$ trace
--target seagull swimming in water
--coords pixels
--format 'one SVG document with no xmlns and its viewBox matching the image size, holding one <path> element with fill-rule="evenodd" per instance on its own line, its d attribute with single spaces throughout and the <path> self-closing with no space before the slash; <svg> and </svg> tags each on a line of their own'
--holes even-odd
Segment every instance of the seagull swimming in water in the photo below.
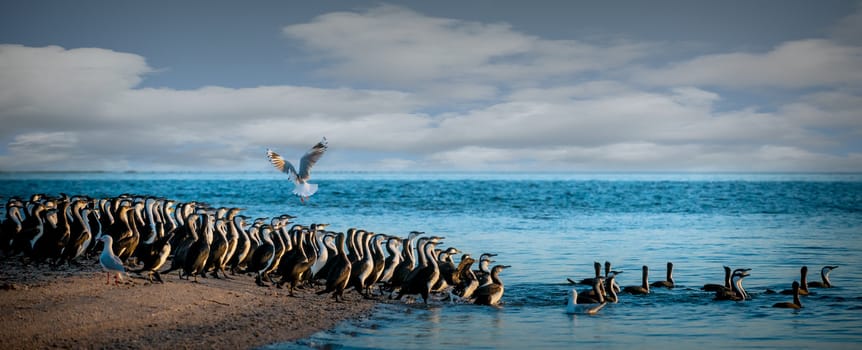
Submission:
<svg viewBox="0 0 862 350">
<path fill-rule="evenodd" d="M 594 315 L 604 307 L 608 303 L 604 301 L 598 304 L 578 304 L 577 301 L 578 295 L 577 290 L 571 289 L 568 299 L 566 311 L 567 314 L 581 314 Z"/>
<path fill-rule="evenodd" d="M 267 156 L 272 165 L 277 169 L 287 174 L 294 181 L 295 185 L 293 193 L 301 198 L 302 203 L 317 191 L 318 185 L 307 183 L 310 177 L 310 170 L 327 149 L 327 141 L 325 137 L 300 158 L 299 171 L 293 165 L 271 149 L 267 149 Z"/>
</svg>

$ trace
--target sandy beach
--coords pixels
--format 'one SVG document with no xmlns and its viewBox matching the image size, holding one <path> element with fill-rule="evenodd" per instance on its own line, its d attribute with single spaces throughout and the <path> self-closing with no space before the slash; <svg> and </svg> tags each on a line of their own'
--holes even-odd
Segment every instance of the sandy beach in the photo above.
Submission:
<svg viewBox="0 0 862 350">
<path fill-rule="evenodd" d="M 106 286 L 106 277 L 96 261 L 89 260 L 82 266 L 52 268 L 43 264 L 26 265 L 15 259 L 0 260 L 0 338 L 5 349 L 84 348 L 101 349 L 245 349 L 306 337 L 318 331 L 331 328 L 343 320 L 368 316 L 376 302 L 364 299 L 355 293 L 347 293 L 347 302 L 335 303 L 328 295 L 318 296 L 310 289 L 298 290 L 295 297 L 288 296 L 286 289 L 256 286 L 251 276 L 239 275 L 229 280 L 212 278 L 200 279 L 199 283 L 178 279 L 176 274 L 163 277 L 165 283 L 151 283 L 135 274 L 117 286 L 112 282 Z"/>
</svg>

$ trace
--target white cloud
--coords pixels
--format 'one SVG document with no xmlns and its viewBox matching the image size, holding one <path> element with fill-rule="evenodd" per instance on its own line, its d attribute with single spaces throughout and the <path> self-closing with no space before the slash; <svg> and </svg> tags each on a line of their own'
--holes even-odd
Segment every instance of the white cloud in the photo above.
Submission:
<svg viewBox="0 0 862 350">
<path fill-rule="evenodd" d="M 84 151 L 81 147 L 80 135 L 74 132 L 34 132 L 17 135 L 7 146 L 9 154 L 0 156 L 0 169 L 70 170 L 93 169 L 110 169 L 125 168 L 126 162 L 102 158 Z"/>
<path fill-rule="evenodd" d="M 463 169 L 476 170 L 494 168 L 496 163 L 501 163 L 507 166 L 522 160 L 522 151 L 502 148 L 496 148 L 477 146 L 467 146 L 465 147 L 434 153 L 427 158 L 434 162 L 442 164 L 448 169 Z"/>
<path fill-rule="evenodd" d="M 48 116 L 53 118 L 52 122 L 61 125 L 69 125 L 76 122 L 78 118 L 86 117 L 98 112 L 105 100 L 134 87 L 141 81 L 143 75 L 151 71 L 142 56 L 95 48 L 84 48 L 67 50 L 57 46 L 40 47 L 40 48 L 17 45 L 0 45 L 0 111 L 5 123 L 10 123 L 14 126 L 23 125 L 34 127 L 40 126 L 38 118 Z M 4 134 L 13 128 L 4 127 L 0 134 Z"/>
<path fill-rule="evenodd" d="M 790 41 L 762 53 L 728 53 L 699 56 L 654 69 L 625 69 L 651 52 L 652 44 L 619 42 L 597 45 L 574 40 L 548 40 L 519 32 L 505 23 L 484 23 L 426 16 L 401 7 L 384 5 L 367 11 L 330 13 L 284 29 L 285 33 L 327 60 L 320 70 L 363 86 L 387 86 L 387 89 L 329 88 L 288 85 L 236 88 L 209 86 L 196 89 L 141 88 L 137 85 L 153 70 L 140 55 L 97 49 L 32 48 L 19 45 L 0 45 L 0 136 L 9 141 L 0 153 L 1 170 L 124 170 L 141 166 L 148 170 L 270 170 L 262 151 L 270 146 L 294 160 L 324 135 L 330 140 L 330 152 L 317 169 L 357 169 L 606 170 L 862 171 L 858 140 L 862 133 L 859 47 L 824 39 Z M 718 107 L 738 88 L 780 91 L 785 101 L 771 108 L 747 104 L 731 110 Z M 786 92 L 788 88 L 806 88 L 804 96 Z"/>
<path fill-rule="evenodd" d="M 664 67 L 653 69 L 643 69 L 633 72 L 634 80 L 649 84 L 664 86 L 692 85 L 697 86 L 798 88 L 843 85 L 859 86 L 862 81 L 862 47 L 844 45 L 825 39 L 811 39 L 785 42 L 766 53 L 752 53 L 740 52 L 704 55 L 691 59 L 670 64 Z"/>
<path fill-rule="evenodd" d="M 63 132 L 38 132 L 34 133 L 22 134 L 16 136 L 13 142 L 8 145 L 9 149 L 16 151 L 25 151 L 44 154 L 47 156 L 55 157 L 54 153 L 72 149 L 77 145 L 78 141 L 77 135 L 73 133 Z"/>
<path fill-rule="evenodd" d="M 109 103 L 103 114 L 110 115 L 124 115 L 130 118 L 156 118 L 157 120 L 215 122 L 245 122 L 263 119 L 297 119 L 319 117 L 342 119 L 361 114 L 400 111 L 418 106 L 417 100 L 407 93 L 392 91 L 343 89 L 325 89 L 296 86 L 265 86 L 261 87 L 237 89 L 218 87 L 206 87 L 190 90 L 156 89 L 141 89 L 127 90 Z"/>
<path fill-rule="evenodd" d="M 564 102 L 572 100 L 584 100 L 618 95 L 631 94 L 638 91 L 629 86 L 618 81 L 608 80 L 597 80 L 576 84 L 572 84 L 543 88 L 523 88 L 512 92 L 506 99 L 510 101 L 519 101 L 524 100 L 537 101 Z"/>
<path fill-rule="evenodd" d="M 645 142 L 641 143 L 621 143 L 590 147 L 571 146 L 542 149 L 509 149 L 478 147 L 469 147 L 432 154 L 428 160 L 453 168 L 479 170 L 531 171 L 538 169 L 549 170 L 578 171 L 752 171 L 861 171 L 862 153 L 853 153 L 843 156 L 811 152 L 795 147 L 768 145 L 748 147 L 744 146 L 715 147 L 698 144 L 687 144 L 665 145 Z M 534 167 L 541 164 L 541 168 Z"/>
<path fill-rule="evenodd" d="M 537 145 L 579 145 L 590 146 L 620 142 L 643 141 L 677 142 L 698 139 L 711 138 L 714 132 L 698 127 L 715 119 L 711 114 L 711 102 L 718 98 L 714 93 L 690 87 L 676 89 L 667 93 L 651 93 L 633 90 L 613 89 L 607 94 L 584 96 L 579 86 L 572 86 L 565 89 L 551 89 L 546 93 L 534 88 L 523 92 L 515 92 L 512 100 L 461 114 L 446 114 L 440 121 L 437 136 L 428 142 L 447 146 L 479 144 L 498 147 L 533 147 Z M 682 132 L 687 127 L 691 130 Z"/>
<path fill-rule="evenodd" d="M 518 32 L 507 23 L 484 23 L 427 16 L 399 6 L 383 5 L 364 12 L 338 12 L 322 15 L 307 23 L 286 26 L 283 31 L 289 38 L 301 41 L 309 50 L 331 62 L 322 70 L 327 76 L 422 90 L 429 84 L 433 86 L 455 86 L 455 93 L 443 94 L 448 98 L 471 98 L 477 94 L 460 95 L 462 83 L 475 88 L 484 84 L 505 85 L 533 84 L 548 79 L 558 79 L 568 75 L 622 65 L 643 56 L 652 46 L 641 43 L 617 42 L 601 45 L 596 45 L 574 40 L 548 40 Z M 488 88 L 484 89 L 478 96 L 487 97 Z M 448 91 L 433 90 L 442 94 Z"/>
<path fill-rule="evenodd" d="M 0 91 L 0 118 L 4 124 L 0 136 L 14 137 L 0 161 L 0 169 L 88 169 L 130 165 L 137 162 L 158 167 L 160 162 L 170 168 L 229 168 L 236 165 L 222 159 L 254 159 L 244 154 L 262 147 L 296 147 L 304 150 L 323 136 L 375 141 L 379 146 L 367 146 L 372 149 L 386 147 L 384 138 L 366 137 L 375 135 L 412 134 L 417 126 L 428 121 L 402 112 L 421 106 L 422 102 L 410 93 L 388 90 L 364 90 L 345 88 L 326 89 L 298 86 L 268 86 L 238 89 L 211 86 L 190 90 L 135 88 L 145 74 L 152 70 L 141 56 L 98 49 L 35 48 L 16 45 L 0 46 Z M 87 162 L 70 156 L 65 158 L 36 150 L 55 149 L 65 139 L 65 152 L 107 160 Z M 48 159 L 52 161 L 22 161 L 28 159 Z M 380 134 L 366 133 L 376 129 Z"/>
<path fill-rule="evenodd" d="M 844 91 L 827 91 L 802 96 L 796 101 L 782 107 L 781 113 L 796 123 L 804 127 L 822 129 L 836 132 L 840 131 L 854 133 L 862 136 L 862 117 L 860 113 L 862 109 L 862 97 Z"/>
<path fill-rule="evenodd" d="M 375 166 L 368 170 L 388 171 L 392 171 L 409 170 L 416 165 L 416 161 L 407 159 L 391 158 L 386 158 L 380 160 L 376 162 Z"/>
<path fill-rule="evenodd" d="M 296 145 L 290 138 L 300 138 L 305 140 L 316 135 L 325 135 L 329 140 L 333 149 L 341 148 L 368 151 L 397 152 L 416 149 L 432 130 L 430 117 L 419 114 L 376 114 L 370 113 L 339 119 L 316 117 L 296 120 L 286 119 L 274 119 L 243 124 L 237 131 L 243 139 L 255 138 L 257 142 L 276 145 Z M 320 136 L 310 142 L 301 143 L 302 148 L 310 147 Z"/>
<path fill-rule="evenodd" d="M 333 74 L 401 82 L 434 80 L 443 75 L 463 73 L 463 68 L 477 67 L 492 57 L 502 57 L 524 52 L 529 46 L 530 38 L 512 31 L 508 25 L 465 22 L 448 19 L 427 17 L 401 7 L 384 5 L 363 13 L 339 12 L 322 15 L 309 23 L 293 25 L 284 28 L 284 34 L 302 40 L 313 50 L 336 61 Z"/>
</svg>

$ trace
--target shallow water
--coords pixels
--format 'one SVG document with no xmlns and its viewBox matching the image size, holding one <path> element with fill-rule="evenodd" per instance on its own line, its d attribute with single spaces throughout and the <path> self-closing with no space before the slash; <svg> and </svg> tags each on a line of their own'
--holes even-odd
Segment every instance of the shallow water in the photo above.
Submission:
<svg viewBox="0 0 862 350">
<path fill-rule="evenodd" d="M 123 193 L 153 194 L 183 201 L 200 200 L 215 206 L 241 206 L 252 216 L 295 215 L 299 223 L 328 222 L 334 231 L 355 227 L 401 236 L 415 229 L 447 237 L 442 247 L 453 245 L 476 256 L 483 252 L 498 252 L 497 262 L 514 266 L 500 274 L 507 288 L 500 308 L 434 303 L 430 306 L 379 305 L 372 318 L 344 323 L 336 328 L 299 341 L 270 346 L 276 348 L 402 349 L 407 348 L 560 348 L 581 345 L 604 348 L 645 347 L 775 348 L 784 346 L 855 348 L 862 342 L 862 272 L 862 174 L 668 174 L 328 173 L 314 174 L 321 189 L 305 206 L 289 195 L 292 185 L 279 173 L 196 174 L 192 173 L 76 173 L 68 174 L 0 174 L 0 196 L 27 195 L 38 192 L 113 196 Z M 650 266 L 650 281 L 664 279 L 666 261 L 674 261 L 675 290 L 655 290 L 650 296 L 622 296 L 620 303 L 609 305 L 596 316 L 566 315 L 564 309 L 568 278 L 578 279 L 592 276 L 592 261 L 612 261 L 615 269 L 625 271 L 617 280 L 623 286 L 640 284 L 640 265 Z M 818 280 L 822 265 L 840 265 L 831 275 L 835 289 L 814 289 L 815 295 L 803 297 L 804 310 L 772 309 L 772 303 L 791 300 L 789 296 L 763 293 L 766 289 L 787 290 L 803 265 L 810 266 L 809 280 Z M 754 298 L 745 302 L 717 302 L 699 288 L 705 283 L 721 283 L 723 265 L 753 268 L 744 284 Z"/>
</svg>

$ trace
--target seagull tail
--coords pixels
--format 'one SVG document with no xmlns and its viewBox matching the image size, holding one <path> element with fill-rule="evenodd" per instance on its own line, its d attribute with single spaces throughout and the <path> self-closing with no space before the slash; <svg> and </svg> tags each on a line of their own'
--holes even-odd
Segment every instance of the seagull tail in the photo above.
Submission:
<svg viewBox="0 0 862 350">
<path fill-rule="evenodd" d="M 305 197 L 309 197 L 314 194 L 315 194 L 318 188 L 318 184 L 303 183 L 299 183 L 295 185 L 293 192 L 296 196 Z"/>
</svg>

